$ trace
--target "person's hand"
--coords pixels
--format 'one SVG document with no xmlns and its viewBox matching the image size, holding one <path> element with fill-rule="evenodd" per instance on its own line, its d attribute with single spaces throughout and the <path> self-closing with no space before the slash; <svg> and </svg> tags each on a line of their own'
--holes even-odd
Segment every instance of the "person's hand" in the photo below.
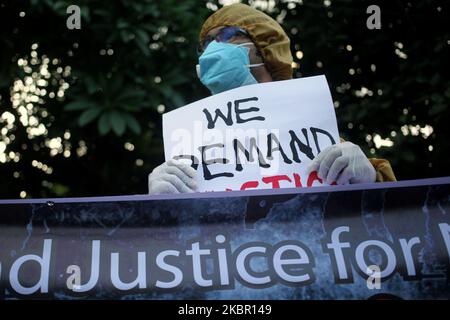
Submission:
<svg viewBox="0 0 450 320">
<path fill-rule="evenodd" d="M 162 194 L 167 193 L 171 194 L 176 193 L 187 193 L 194 192 L 197 187 L 195 179 L 196 171 L 188 165 L 178 160 L 171 159 L 156 167 L 149 175 L 148 180 L 149 194 Z"/>
<path fill-rule="evenodd" d="M 316 171 L 319 178 L 323 179 L 326 183 L 330 184 L 335 181 L 337 184 L 358 183 L 366 183 L 375 182 L 376 176 L 376 172 L 374 168 L 360 148 L 360 147 L 350 142 L 344 142 L 330 146 L 318 154 L 309 166 L 309 172 Z"/>
</svg>

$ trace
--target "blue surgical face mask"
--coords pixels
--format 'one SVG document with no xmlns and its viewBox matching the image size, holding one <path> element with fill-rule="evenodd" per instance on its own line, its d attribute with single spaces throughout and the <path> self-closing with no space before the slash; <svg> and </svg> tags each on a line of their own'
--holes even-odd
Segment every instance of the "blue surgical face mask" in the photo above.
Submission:
<svg viewBox="0 0 450 320">
<path fill-rule="evenodd" d="M 229 90 L 243 86 L 258 83 L 251 73 L 249 68 L 263 65 L 263 63 L 257 64 L 250 64 L 249 53 L 249 48 L 244 46 L 254 44 L 250 42 L 237 45 L 223 42 L 212 41 L 207 47 L 203 54 L 199 58 L 199 63 L 197 66 L 197 73 L 202 83 L 214 94 Z"/>
</svg>

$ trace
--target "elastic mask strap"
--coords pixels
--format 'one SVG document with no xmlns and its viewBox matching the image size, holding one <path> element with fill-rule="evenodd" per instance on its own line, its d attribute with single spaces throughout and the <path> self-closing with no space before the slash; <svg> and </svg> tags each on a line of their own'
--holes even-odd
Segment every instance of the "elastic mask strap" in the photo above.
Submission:
<svg viewBox="0 0 450 320">
<path fill-rule="evenodd" d="M 235 45 L 238 46 L 236 47 L 251 45 L 255 46 L 256 45 L 252 42 L 246 42 L 248 43 L 243 43 Z"/>
<path fill-rule="evenodd" d="M 249 67 L 249 68 L 262 66 L 265 64 L 263 63 L 259 63 L 257 64 L 250 64 L 245 66 L 248 67 Z M 242 43 L 237 45 L 238 47 L 243 46 L 251 45 L 254 46 L 256 45 L 252 42 L 248 42 L 246 43 Z"/>
<path fill-rule="evenodd" d="M 263 66 L 265 64 L 263 63 L 259 63 L 257 64 L 253 64 L 245 65 L 250 68 L 255 67 Z"/>
</svg>

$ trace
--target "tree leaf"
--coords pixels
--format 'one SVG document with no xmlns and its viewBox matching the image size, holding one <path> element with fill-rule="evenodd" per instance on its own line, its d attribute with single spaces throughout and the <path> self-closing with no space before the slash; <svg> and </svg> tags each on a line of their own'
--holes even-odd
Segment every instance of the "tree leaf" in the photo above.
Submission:
<svg viewBox="0 0 450 320">
<path fill-rule="evenodd" d="M 116 134 L 118 136 L 122 136 L 124 133 L 126 128 L 126 124 L 124 119 L 120 113 L 114 110 L 109 113 L 110 115 L 110 122 L 113 130 Z"/>
<path fill-rule="evenodd" d="M 170 98 L 172 102 L 173 102 L 175 107 L 179 107 L 184 105 L 186 104 L 184 99 L 182 95 L 181 95 L 177 92 L 173 92 L 172 96 Z"/>
<path fill-rule="evenodd" d="M 135 29 L 134 31 L 136 35 L 136 39 L 139 41 L 141 41 L 143 45 L 147 46 L 150 40 L 149 36 L 148 36 L 147 32 L 141 29 Z"/>
<path fill-rule="evenodd" d="M 97 118 L 100 113 L 101 109 L 99 108 L 90 108 L 82 113 L 79 118 L 78 121 L 79 126 L 83 127 L 90 123 L 91 122 L 96 118 Z"/>
<path fill-rule="evenodd" d="M 144 55 L 147 56 L 151 55 L 150 54 L 150 50 L 148 46 L 148 45 L 145 44 L 137 39 L 135 40 L 136 44 Z"/>
<path fill-rule="evenodd" d="M 107 134 L 111 129 L 110 119 L 109 113 L 103 113 L 99 120 L 98 125 L 98 129 L 100 134 L 103 135 Z"/>
<path fill-rule="evenodd" d="M 135 117 L 129 114 L 124 114 L 124 118 L 128 127 L 136 134 L 139 135 L 141 132 L 141 127 Z"/>
</svg>

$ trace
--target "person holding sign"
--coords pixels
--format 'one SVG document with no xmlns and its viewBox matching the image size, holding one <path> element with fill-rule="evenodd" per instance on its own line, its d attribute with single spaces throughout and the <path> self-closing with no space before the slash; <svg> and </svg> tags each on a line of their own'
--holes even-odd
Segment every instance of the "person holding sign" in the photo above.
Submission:
<svg viewBox="0 0 450 320">
<path fill-rule="evenodd" d="M 273 19 L 260 11 L 243 4 L 234 4 L 222 8 L 210 16 L 204 23 L 200 32 L 199 61 L 197 68 L 197 73 L 201 82 L 210 90 L 213 95 L 243 86 L 260 83 L 292 79 L 292 65 L 293 59 L 290 50 L 290 40 L 280 25 Z M 342 141 L 323 150 L 314 158 L 309 167 L 310 172 L 317 171 L 317 177 L 329 184 L 365 183 L 396 180 L 389 162 L 383 159 L 368 159 L 359 146 L 347 141 Z M 191 167 L 178 160 L 171 159 L 155 168 L 149 176 L 149 194 L 194 192 L 197 186 L 195 180 L 196 171 Z"/>
</svg>

